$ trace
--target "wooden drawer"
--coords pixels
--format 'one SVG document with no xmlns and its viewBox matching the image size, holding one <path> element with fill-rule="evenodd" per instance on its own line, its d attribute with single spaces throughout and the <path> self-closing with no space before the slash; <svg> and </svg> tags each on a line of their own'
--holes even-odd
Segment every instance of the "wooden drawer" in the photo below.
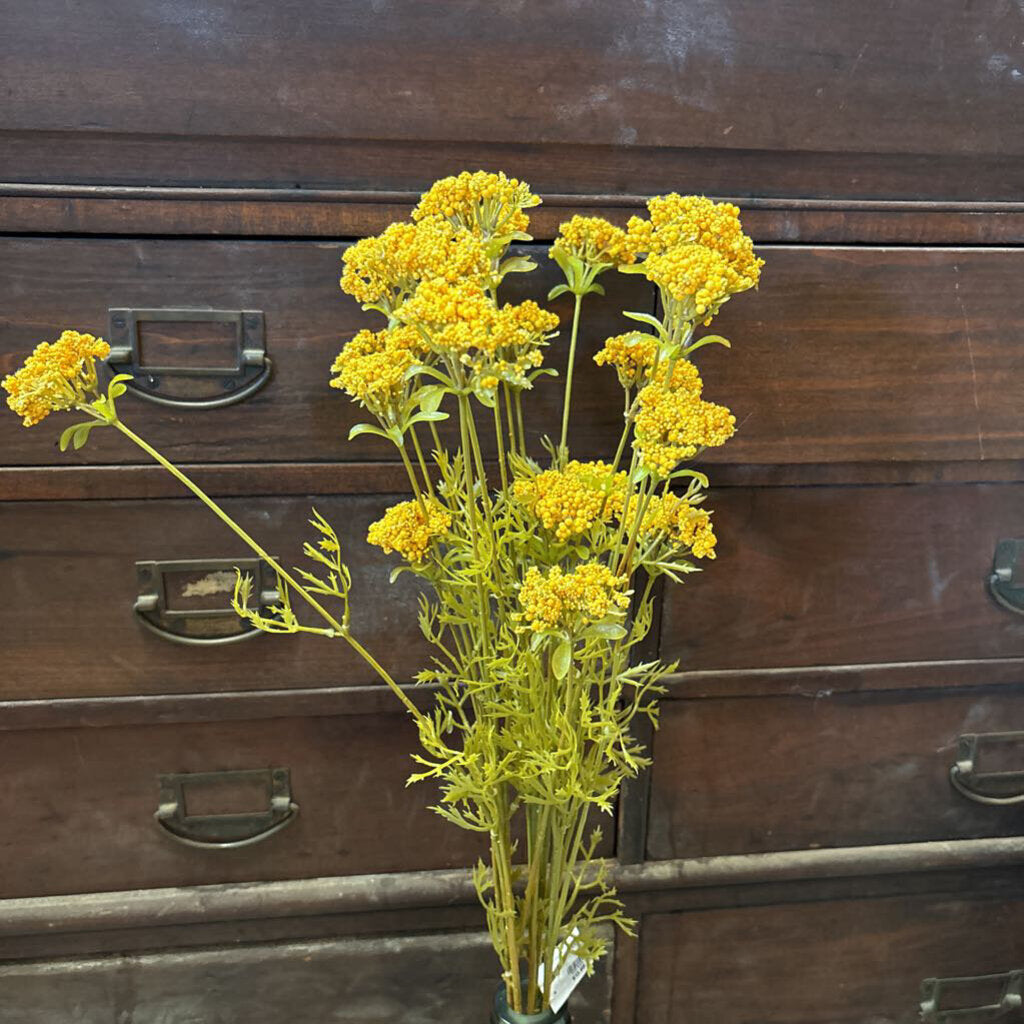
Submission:
<svg viewBox="0 0 1024 1024">
<path fill-rule="evenodd" d="M 166 606 L 179 611 L 216 607 L 226 613 L 198 621 L 208 636 L 235 634 L 245 627 L 229 608 L 234 562 L 252 554 L 196 500 L 183 499 L 149 501 L 15 502 L 0 505 L 0 531 L 8 555 L 0 605 L 6 626 L 6 669 L 0 683 L 0 698 L 83 696 L 349 685 L 380 682 L 374 674 L 344 643 L 315 636 L 257 636 L 241 642 L 198 646 L 180 644 L 143 628 L 133 611 L 140 592 L 135 561 L 221 559 L 220 570 L 170 576 Z M 310 505 L 314 505 L 338 530 L 353 577 L 353 631 L 399 680 L 407 681 L 427 663 L 428 653 L 416 621 L 416 587 L 408 573 L 388 587 L 388 573 L 397 560 L 366 544 L 367 527 L 394 498 L 304 496 L 292 498 L 229 499 L 222 504 L 286 566 L 300 562 Z"/>
<path fill-rule="evenodd" d="M 1024 795 L 1024 687 L 936 691 L 801 693 L 786 696 L 666 701 L 655 741 L 647 854 L 662 859 L 833 847 L 1024 835 L 1024 805 L 987 805 L 957 791 L 950 782 L 950 770 L 963 755 L 959 740 L 962 735 L 978 735 L 973 768 L 962 785 L 980 798 Z M 1018 779 L 991 779 L 991 772 L 1022 772 Z M 1018 730 L 1016 738 L 992 738 Z"/>
<path fill-rule="evenodd" d="M 1 238 L 0 259 L 5 267 L 4 318 L 0 325 L 0 372 L 13 371 L 35 344 L 70 325 L 110 339 L 108 309 L 207 309 L 263 312 L 265 349 L 274 366 L 268 383 L 242 402 L 210 410 L 175 409 L 125 395 L 120 408 L 125 421 L 172 460 L 183 462 L 242 462 L 398 460 L 393 446 L 374 437 L 346 441 L 350 427 L 371 417 L 329 384 L 331 364 L 341 347 L 358 329 L 381 327 L 381 316 L 365 312 L 338 287 L 344 244 L 328 242 Z M 145 455 L 125 439 L 107 431 L 79 454 L 58 452 L 55 419 L 30 432 L 10 413 L 0 417 L 0 446 L 4 465 L 146 463 Z M 142 323 L 139 331 L 143 361 L 178 367 L 223 365 L 235 359 L 233 326 L 214 323 Z M 596 366 L 588 356 L 579 360 L 583 385 L 575 389 L 573 442 L 580 453 L 611 455 L 621 432 L 621 393 L 614 374 Z M 650 310 L 653 290 L 643 278 L 608 274 L 608 296 L 588 299 L 586 324 L 587 352 L 596 351 L 605 337 L 628 328 L 621 309 Z M 543 246 L 523 249 L 536 257 L 539 269 L 530 275 L 511 275 L 502 291 L 502 300 L 542 302 L 561 274 Z M 545 378 L 530 399 L 530 426 L 535 435 L 557 433 L 561 410 L 561 387 Z M 550 350 L 549 365 L 565 368 L 572 304 L 565 296 L 551 306 L 562 315 L 564 329 Z M 200 396 L 225 394 L 216 380 L 197 385 Z M 449 423 L 440 425 L 454 448 L 458 430 Z M 486 447 L 494 432 L 484 428 L 480 437 Z"/>
<path fill-rule="evenodd" d="M 1019 657 L 1024 655 L 1024 618 L 998 606 L 986 591 L 998 540 L 1023 536 L 1024 484 L 718 489 L 707 502 L 715 511 L 719 557 L 690 585 L 667 587 L 662 628 L 662 656 L 666 661 L 679 660 L 681 670 L 745 670 L 814 665 L 956 661 Z"/>
<path fill-rule="evenodd" d="M 1024 930 L 1019 926 L 1024 900 L 1000 897 L 930 895 L 764 906 L 685 913 L 653 914 L 642 921 L 637 1020 L 649 1024 L 918 1024 L 922 979 L 991 975 L 1024 967 Z M 976 1006 L 1000 994 L 999 981 L 948 991 L 945 998 L 962 1007 Z M 997 1019 L 981 1013 L 963 1016 L 966 1021 Z"/>
<path fill-rule="evenodd" d="M 406 788 L 406 778 L 417 769 L 409 754 L 417 749 L 416 732 L 403 712 L 117 727 L 6 731 L 2 735 L 4 773 L 15 796 L 6 802 L 0 849 L 5 865 L 0 896 L 9 897 L 431 869 L 472 864 L 486 850 L 476 834 L 454 828 L 427 808 L 437 799 L 437 788 L 427 782 Z M 162 799 L 158 775 L 288 768 L 291 798 L 299 807 L 293 821 L 257 844 L 230 849 L 196 849 L 168 836 L 153 818 Z M 268 795 L 256 781 L 228 777 L 220 781 L 185 780 L 184 811 L 193 816 L 260 812 L 269 809 Z M 168 820 L 167 827 L 190 837 L 198 834 L 196 825 Z"/>
<path fill-rule="evenodd" d="M 330 1022 L 341 1024 L 478 1024 L 486 1020 L 500 971 L 486 935 L 475 933 L 441 933 L 248 946 L 20 964 L 0 965 L 1 1024 L 50 1024 L 71 1020 L 92 1024 L 117 1020 L 141 1024 L 266 1024 Z M 574 1024 L 607 1024 L 610 1018 L 611 957 L 603 959 L 594 976 L 583 981 L 572 997 Z"/>
<path fill-rule="evenodd" d="M 896 8 L 877 0 L 838 10 L 801 0 L 776 11 L 755 0 L 720 0 L 712 6 L 593 3 L 583 19 L 575 2 L 554 0 L 525 21 L 514 8 L 495 7 L 483 21 L 473 7 L 397 4 L 386 19 L 364 20 L 362 8 L 317 0 L 301 8 L 270 2 L 180 16 L 156 1 L 94 0 L 68 12 L 53 0 L 12 11 L 0 51 L 11 80 L 0 126 L 7 133 L 7 180 L 174 184 L 182 182 L 410 188 L 460 167 L 501 167 L 553 192 L 620 192 L 679 187 L 739 194 L 1018 199 L 1020 142 L 1010 126 L 1017 116 L 1016 8 L 992 1 L 937 10 L 923 0 L 907 0 Z M 523 77 L 493 73 L 512 51 Z M 118 74 L 88 58 L 103 49 L 110 53 Z M 144 51 L 112 40 L 149 40 Z M 572 37 L 573 57 L 567 60 L 563 41 Z"/>
</svg>

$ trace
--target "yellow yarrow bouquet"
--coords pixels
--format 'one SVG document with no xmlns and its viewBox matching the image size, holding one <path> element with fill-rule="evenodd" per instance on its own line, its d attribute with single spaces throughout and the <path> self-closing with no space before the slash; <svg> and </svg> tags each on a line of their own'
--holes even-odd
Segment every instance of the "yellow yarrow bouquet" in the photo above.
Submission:
<svg viewBox="0 0 1024 1024">
<path fill-rule="evenodd" d="M 335 531 L 314 509 L 308 568 L 285 569 L 190 480 L 122 422 L 114 404 L 127 388 L 120 374 L 101 387 L 95 364 L 110 351 L 104 341 L 71 331 L 37 349 L 21 370 L 3 382 L 10 406 L 32 426 L 54 410 L 80 411 L 86 418 L 63 431 L 60 446 L 80 448 L 95 427 L 111 426 L 135 442 L 187 486 L 277 573 L 280 603 L 266 614 L 250 606 L 252 581 L 239 573 L 234 598 L 236 612 L 267 633 L 316 633 L 351 645 L 395 693 L 419 728 L 416 780 L 436 779 L 442 796 L 435 810 L 454 824 L 489 837 L 490 862 L 476 865 L 474 880 L 502 969 L 509 1020 L 555 1021 L 551 985 L 571 961 L 590 968 L 605 951 L 605 923 L 631 930 L 598 853 L 601 836 L 594 813 L 611 813 L 623 782 L 650 763 L 630 727 L 637 715 L 655 719 L 658 681 L 671 667 L 630 657 L 652 625 L 652 587 L 660 575 L 678 581 L 716 548 L 710 513 L 702 509 L 706 476 L 682 464 L 732 436 L 736 422 L 728 409 L 705 400 L 693 354 L 722 337 L 695 337 L 731 296 L 757 285 L 761 265 L 732 205 L 672 194 L 649 201 L 650 219 L 631 218 L 625 231 L 599 218 L 572 217 L 549 250 L 566 278 L 547 298 L 571 293 L 574 311 L 565 364 L 560 438 L 546 441 L 543 466 L 527 448 L 522 396 L 558 373 L 543 364 L 559 318 L 534 302 L 501 303 L 504 277 L 535 269 L 529 258 L 509 253 L 512 244 L 529 240 L 527 210 L 540 202 L 524 182 L 482 172 L 442 179 L 426 192 L 407 223 L 397 223 L 346 250 L 341 286 L 380 320 L 347 343 L 332 366 L 332 382 L 369 414 L 349 435 L 373 434 L 398 451 L 413 493 L 370 527 L 368 541 L 401 558 L 391 577 L 410 571 L 426 583 L 418 621 L 435 654 L 417 679 L 437 694 L 431 712 L 421 711 L 349 629 L 351 581 Z M 622 435 L 608 462 L 570 459 L 568 436 L 582 302 L 608 270 L 642 274 L 658 287 L 661 316 L 625 311 L 638 327 L 606 340 L 594 361 L 615 371 L 624 394 Z M 453 416 L 459 445 L 448 451 L 436 426 Z"/>
</svg>

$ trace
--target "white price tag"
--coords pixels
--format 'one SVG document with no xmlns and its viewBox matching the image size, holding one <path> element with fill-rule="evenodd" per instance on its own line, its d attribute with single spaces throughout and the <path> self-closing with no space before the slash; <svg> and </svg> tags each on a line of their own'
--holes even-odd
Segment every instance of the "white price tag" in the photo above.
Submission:
<svg viewBox="0 0 1024 1024">
<path fill-rule="evenodd" d="M 570 936 L 556 947 L 554 963 L 560 965 L 551 984 L 550 1001 L 550 1009 L 557 1013 L 563 1006 L 586 973 L 586 964 L 584 960 L 569 951 L 579 935 L 578 929 L 574 929 Z M 539 967 L 538 979 L 540 986 L 544 986 L 545 967 L 542 963 Z"/>
</svg>

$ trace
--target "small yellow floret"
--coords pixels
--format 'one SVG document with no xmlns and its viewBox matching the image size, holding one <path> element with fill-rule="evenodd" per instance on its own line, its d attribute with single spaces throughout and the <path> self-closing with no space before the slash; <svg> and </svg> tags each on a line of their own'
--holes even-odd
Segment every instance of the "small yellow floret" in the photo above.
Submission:
<svg viewBox="0 0 1024 1024">
<path fill-rule="evenodd" d="M 670 492 L 663 495 L 656 495 L 650 498 L 646 507 L 640 527 L 640 534 L 646 538 L 662 533 L 681 546 L 689 548 L 692 555 L 699 558 L 715 558 L 716 538 L 712 528 L 710 513 L 694 506 L 691 502 Z M 627 524 L 633 524 L 637 513 L 637 496 L 630 500 L 630 506 L 623 517 Z"/>
<path fill-rule="evenodd" d="M 336 358 L 331 369 L 338 376 L 331 380 L 331 386 L 342 390 L 381 417 L 393 410 L 403 397 L 406 383 L 405 373 L 421 356 L 422 340 L 416 328 L 405 326 L 374 332 L 365 329 L 359 332 L 349 341 Z"/>
<path fill-rule="evenodd" d="M 625 388 L 633 388 L 643 380 L 654 363 L 657 355 L 659 344 L 657 337 L 635 331 L 607 338 L 602 349 L 593 358 L 598 366 L 609 365 L 615 366 L 620 384 Z"/>
<path fill-rule="evenodd" d="M 540 203 L 540 198 L 532 193 L 528 184 L 515 178 L 508 178 L 504 173 L 474 172 L 463 171 L 459 174 L 438 180 L 421 196 L 421 200 L 413 212 L 413 219 L 418 220 L 432 216 L 440 216 L 477 234 L 492 235 L 503 235 L 526 231 L 529 225 L 529 217 L 523 211 Z"/>
<path fill-rule="evenodd" d="M 517 480 L 513 486 L 513 496 L 538 519 L 545 528 L 554 532 L 556 538 L 561 541 L 584 535 L 599 521 L 606 522 L 621 508 L 627 473 L 621 472 L 612 474 L 610 466 L 602 462 L 580 462 L 573 459 L 564 470 L 550 469 L 530 478 Z"/>
<path fill-rule="evenodd" d="M 560 225 L 559 234 L 551 248 L 551 254 L 561 252 L 580 258 L 585 264 L 615 267 L 634 263 L 638 252 L 634 239 L 624 230 L 613 225 L 603 218 L 575 216 Z"/>
</svg>

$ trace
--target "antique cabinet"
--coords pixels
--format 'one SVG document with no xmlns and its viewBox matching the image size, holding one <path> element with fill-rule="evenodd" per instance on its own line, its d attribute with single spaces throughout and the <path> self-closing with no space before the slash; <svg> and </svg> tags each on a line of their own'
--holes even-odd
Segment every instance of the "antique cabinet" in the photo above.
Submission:
<svg viewBox="0 0 1024 1024">
<path fill-rule="evenodd" d="M 1020 872 L 1024 856 L 1024 592 L 1015 540 L 1023 539 L 1024 219 L 1019 52 L 1024 16 L 1014 4 L 763 4 L 745 0 L 609 4 L 92 2 L 5 4 L 0 53 L 0 371 L 11 371 L 30 347 L 68 325 L 106 336 L 137 379 L 123 409 L 140 432 L 187 469 L 283 559 L 295 561 L 311 504 L 339 526 L 356 582 L 356 629 L 409 686 L 424 657 L 411 582 L 387 586 L 388 560 L 362 543 L 367 525 L 403 488 L 403 472 L 371 438 L 344 442 L 356 410 L 326 384 L 333 354 L 367 319 L 336 287 L 344 245 L 405 215 L 431 179 L 465 168 L 503 169 L 528 180 L 545 199 L 532 218 L 540 271 L 513 287 L 539 298 L 554 280 L 543 246 L 569 212 L 591 211 L 621 222 L 658 191 L 733 197 L 767 262 L 761 289 L 725 307 L 717 326 L 734 348 L 701 353 L 709 395 L 737 411 L 738 437 L 708 460 L 720 555 L 694 583 L 666 590 L 648 651 L 674 663 L 650 772 L 624 793 L 605 844 L 639 928 L 578 991 L 579 1024 L 824 1024 L 941 1020 L 951 1007 L 969 1022 L 1016 1010 L 1024 972 Z M 0 416 L 1 591 L 0 1022 L 479 1021 L 495 974 L 465 871 L 481 847 L 431 814 L 427 787 L 404 788 L 414 733 L 390 696 L 346 652 L 315 638 L 246 637 L 227 607 L 228 569 L 248 553 L 168 477 L 115 436 L 61 455 L 48 425 L 29 432 Z M 617 386 L 587 361 L 573 428 L 576 452 L 597 456 L 617 434 Z M 653 308 L 645 281 L 621 277 L 586 311 L 584 347 L 624 328 L 617 310 Z M 537 434 L 556 421 L 554 398 L 538 395 Z"/>
</svg>

